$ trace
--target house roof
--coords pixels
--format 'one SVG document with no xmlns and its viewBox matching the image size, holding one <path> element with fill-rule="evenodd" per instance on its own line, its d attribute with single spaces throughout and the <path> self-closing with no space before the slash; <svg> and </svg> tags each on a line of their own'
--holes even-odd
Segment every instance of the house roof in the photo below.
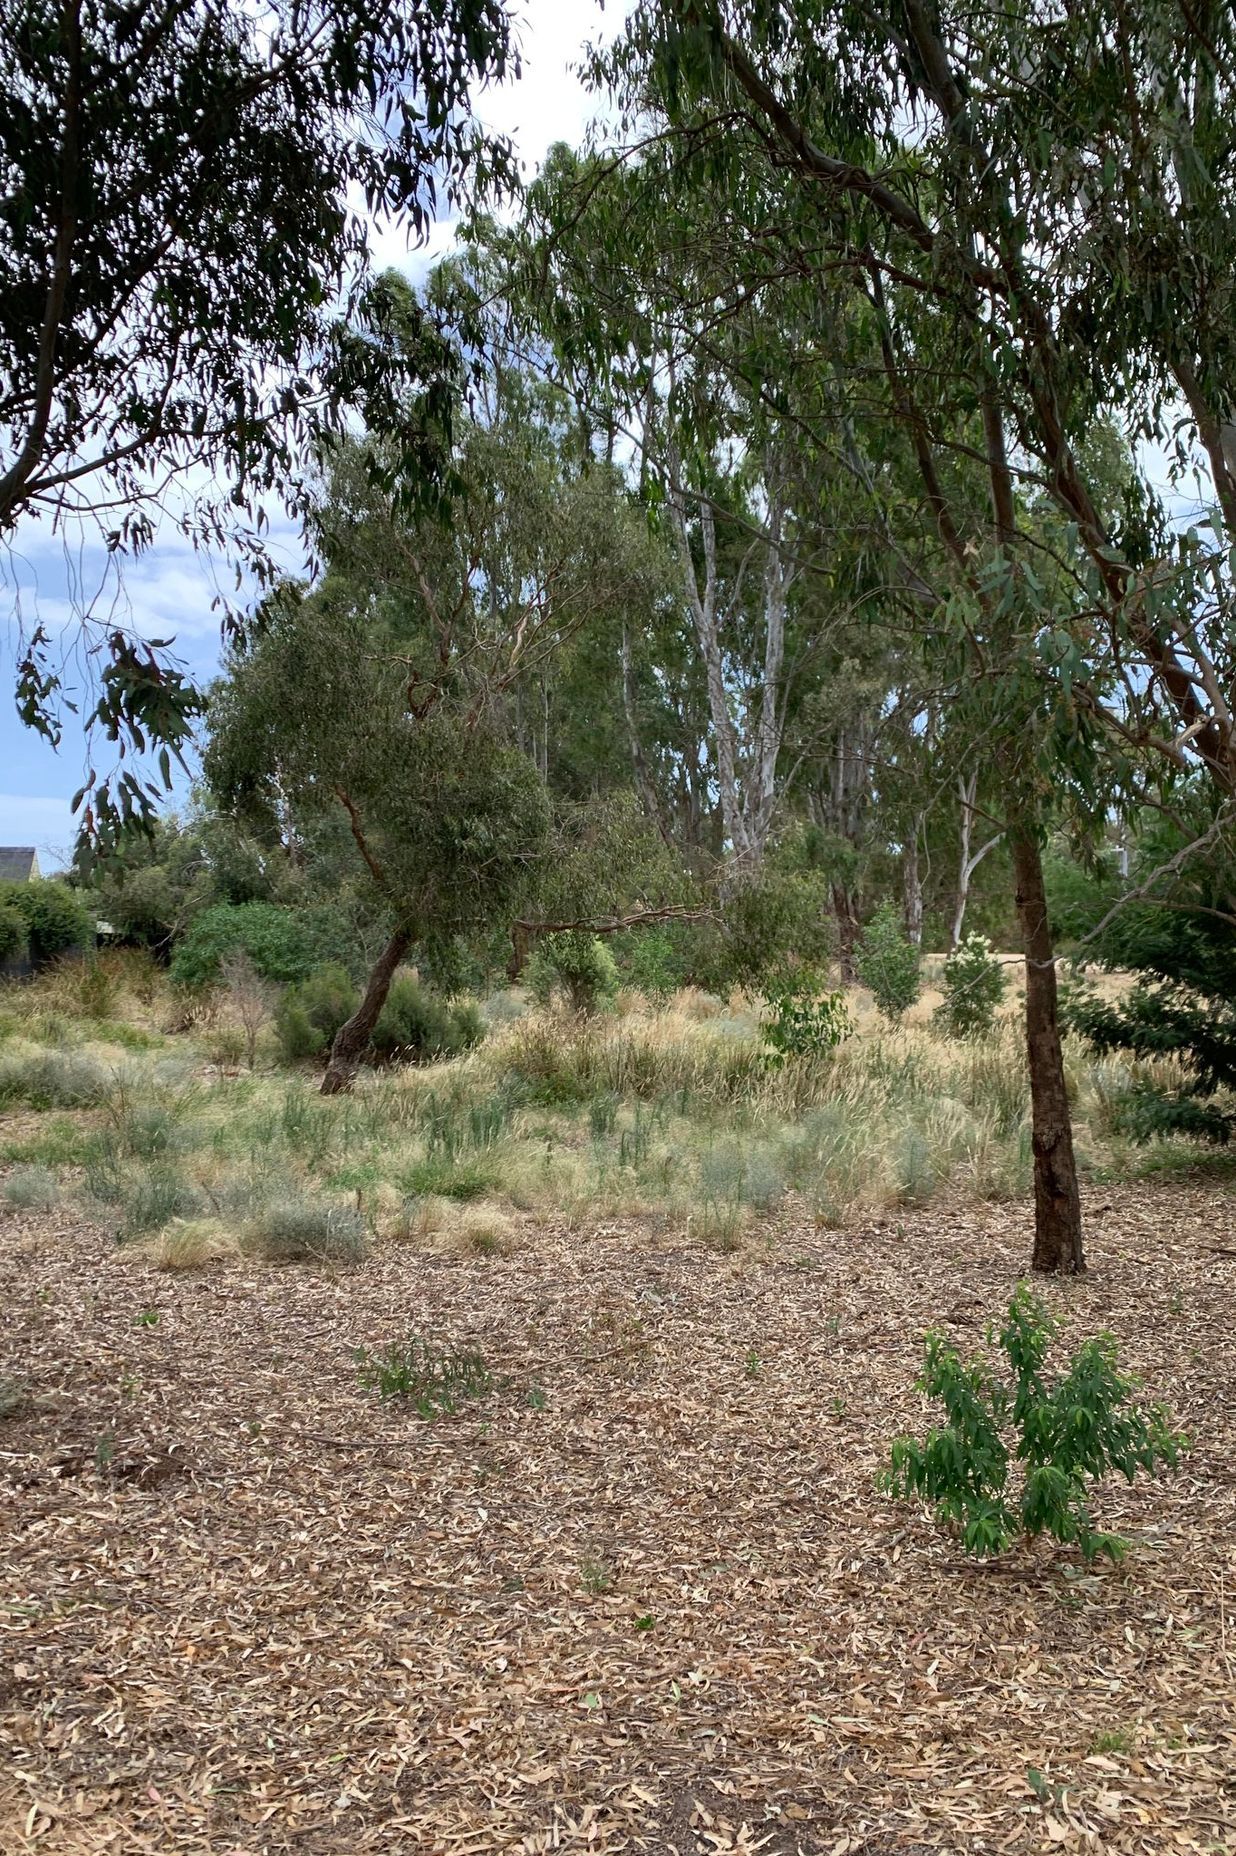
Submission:
<svg viewBox="0 0 1236 1856">
<path fill-rule="evenodd" d="M 28 881 L 38 873 L 37 854 L 35 847 L 10 847 L 0 846 L 0 881 L 10 881 L 23 882 Z"/>
</svg>

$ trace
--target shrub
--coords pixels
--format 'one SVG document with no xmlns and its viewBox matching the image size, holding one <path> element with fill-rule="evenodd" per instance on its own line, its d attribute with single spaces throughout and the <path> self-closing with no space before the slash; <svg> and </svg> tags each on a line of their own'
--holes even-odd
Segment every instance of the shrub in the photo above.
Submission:
<svg viewBox="0 0 1236 1856">
<path fill-rule="evenodd" d="M 282 995 L 275 1014 L 277 1032 L 283 1056 L 287 1062 L 302 1061 L 320 1054 L 328 1048 L 340 1028 L 356 1009 L 358 994 L 346 970 L 337 964 L 317 969 L 298 985 L 289 987 Z"/>
<path fill-rule="evenodd" d="M 938 1523 L 959 1535 L 965 1551 L 980 1557 L 1002 1552 L 1017 1537 L 1047 1533 L 1063 1543 L 1077 1545 L 1087 1562 L 1102 1554 L 1118 1560 L 1128 1543 L 1094 1527 L 1087 1498 L 1089 1486 L 1116 1469 L 1132 1483 L 1139 1468 L 1152 1476 L 1175 1464 L 1186 1439 L 1171 1430 L 1161 1407 L 1142 1410 L 1130 1400 L 1135 1382 L 1119 1372 L 1114 1341 L 1106 1333 L 1083 1344 L 1064 1375 L 1049 1386 L 1042 1370 L 1055 1326 L 1040 1301 L 1021 1286 L 1013 1297 L 998 1340 L 1011 1369 L 1011 1380 L 1002 1379 L 980 1360 L 965 1364 L 940 1332 L 927 1335 L 921 1389 L 943 1403 L 947 1423 L 919 1443 L 905 1437 L 894 1443 L 884 1484 L 896 1497 L 930 1501 Z M 1024 1481 L 1016 1498 L 1008 1489 L 1011 1457 L 1024 1465 Z M 1010 1428 L 1016 1436 L 1013 1451 L 1005 1440 Z"/>
<path fill-rule="evenodd" d="M 525 978 L 533 997 L 546 1004 L 554 992 L 561 992 L 572 1010 L 582 1014 L 591 1014 L 613 999 L 619 988 L 618 968 L 611 951 L 600 938 L 581 932 L 571 931 L 544 937 L 528 965 Z"/>
<path fill-rule="evenodd" d="M 170 1163 L 156 1162 L 134 1180 L 126 1176 L 120 1186 L 121 1221 L 118 1235 L 122 1242 L 162 1229 L 175 1219 L 190 1219 L 202 1209 L 201 1196 L 193 1185 Z M 96 1183 L 91 1189 L 100 1197 Z"/>
<path fill-rule="evenodd" d="M 699 935 L 691 923 L 671 923 L 634 930 L 620 938 L 617 958 L 625 983 L 652 998 L 666 999 L 684 987 L 692 976 Z"/>
<path fill-rule="evenodd" d="M 300 911 L 280 905 L 256 901 L 239 904 L 218 904 L 202 912 L 192 924 L 173 957 L 170 970 L 173 981 L 183 986 L 200 987 L 217 981 L 223 960 L 229 955 L 244 951 L 263 980 L 292 983 L 306 978 L 314 963 L 312 935 Z"/>
<path fill-rule="evenodd" d="M 437 1352 L 427 1343 L 414 1337 L 406 1343 L 393 1345 L 373 1354 L 362 1348 L 354 1354 L 361 1386 L 376 1391 L 382 1399 L 407 1401 L 418 1416 L 428 1419 L 453 1413 L 462 1401 L 483 1398 L 493 1389 L 493 1378 L 480 1352 Z"/>
<path fill-rule="evenodd" d="M 977 1038 L 991 1031 L 1006 989 L 1006 973 L 985 936 L 973 933 L 966 936 L 945 960 L 942 978 L 943 999 L 935 1014 L 935 1022 L 948 1034 L 962 1039 Z"/>
<path fill-rule="evenodd" d="M 885 902 L 876 912 L 864 931 L 856 953 L 856 967 L 861 981 L 872 993 L 879 1012 L 890 1024 L 895 1024 L 918 999 L 921 985 L 919 951 L 905 935 L 899 910 L 893 902 Z"/>
<path fill-rule="evenodd" d="M 0 885 L 0 903 L 17 911 L 25 923 L 30 956 L 35 965 L 41 965 L 68 951 L 94 945 L 94 920 L 74 891 L 61 881 L 38 879 L 29 882 Z"/>
<path fill-rule="evenodd" d="M 255 1067 L 257 1040 L 271 1015 L 273 1001 L 270 986 L 260 975 L 248 953 L 242 948 L 228 954 L 220 961 L 220 973 L 226 989 L 229 1009 L 242 1034 L 247 1065 L 251 1072 Z"/>
<path fill-rule="evenodd" d="M 268 1261 L 308 1261 L 350 1263 L 363 1261 L 367 1249 L 364 1220 L 356 1209 L 316 1199 L 288 1198 L 266 1206 L 248 1226 L 243 1239 L 244 1251 Z"/>
<path fill-rule="evenodd" d="M 767 997 L 771 1012 L 762 1025 L 764 1040 L 769 1047 L 768 1062 L 777 1068 L 788 1059 L 817 1057 L 836 1048 L 852 1031 L 852 1023 L 843 992 L 822 994 L 785 990 Z"/>
<path fill-rule="evenodd" d="M 112 1086 L 104 1070 L 90 1058 L 66 1051 L 40 1050 L 23 1054 L 15 1051 L 0 1060 L 0 1103 L 20 1103 L 37 1110 L 56 1108 L 71 1109 L 94 1107 L 106 1101 Z"/>
<path fill-rule="evenodd" d="M 55 1205 L 58 1195 L 58 1186 L 55 1176 L 46 1168 L 38 1166 L 16 1168 L 3 1184 L 3 1195 L 6 1202 L 15 1209 L 24 1210 L 47 1211 Z"/>
<path fill-rule="evenodd" d="M 26 920 L 22 912 L 9 902 L 0 900 L 0 964 L 17 961 L 26 953 L 29 939 Z"/>
<path fill-rule="evenodd" d="M 395 978 L 373 1034 L 372 1046 L 380 1055 L 412 1062 L 430 1061 L 440 1057 L 458 1055 L 479 1043 L 484 1037 L 484 1022 L 477 1006 L 470 1002 L 448 1003 L 429 994 L 412 974 L 402 974 Z"/>
</svg>

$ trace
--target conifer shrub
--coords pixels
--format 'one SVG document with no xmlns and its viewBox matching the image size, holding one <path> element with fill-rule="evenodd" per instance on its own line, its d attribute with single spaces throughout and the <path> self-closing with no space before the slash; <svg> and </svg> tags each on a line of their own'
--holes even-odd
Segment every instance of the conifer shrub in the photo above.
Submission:
<svg viewBox="0 0 1236 1856">
<path fill-rule="evenodd" d="M 1144 1408 L 1133 1401 L 1137 1383 L 1119 1370 L 1115 1342 L 1107 1333 L 1084 1342 L 1065 1371 L 1052 1380 L 1046 1373 L 1046 1358 L 1056 1327 L 1043 1304 L 1022 1285 L 1014 1295 L 997 1339 L 1009 1369 L 1003 1373 L 981 1359 L 966 1363 L 940 1332 L 927 1335 L 920 1389 L 943 1404 L 945 1422 L 919 1442 L 906 1436 L 895 1441 L 882 1483 L 896 1498 L 927 1501 L 940 1525 L 958 1537 L 966 1553 L 982 1558 L 1003 1552 L 1018 1538 L 1048 1534 L 1065 1545 L 1076 1545 L 1088 1563 L 1103 1555 L 1117 1561 L 1129 1542 L 1095 1525 L 1090 1506 L 1090 1491 L 1108 1474 L 1119 1471 L 1132 1484 L 1139 1470 L 1152 1477 L 1175 1465 L 1187 1443 L 1159 1406 Z M 1009 1486 L 1014 1464 L 1023 1466 L 1019 1488 Z"/>
<path fill-rule="evenodd" d="M 93 918 L 75 891 L 64 883 L 49 879 L 38 879 L 25 883 L 0 884 L 0 904 L 16 911 L 25 924 L 30 958 L 37 967 L 67 952 L 93 946 L 95 935 Z"/>
<path fill-rule="evenodd" d="M 19 960 L 26 953 L 28 945 L 28 931 L 24 915 L 11 903 L 0 900 L 0 965 Z"/>
</svg>

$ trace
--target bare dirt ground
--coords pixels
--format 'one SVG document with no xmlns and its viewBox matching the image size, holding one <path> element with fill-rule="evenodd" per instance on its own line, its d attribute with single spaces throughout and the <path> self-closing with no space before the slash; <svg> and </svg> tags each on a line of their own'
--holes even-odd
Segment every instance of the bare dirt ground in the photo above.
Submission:
<svg viewBox="0 0 1236 1856">
<path fill-rule="evenodd" d="M 0 1371 L 26 1384 L 25 1402 L 0 1423 L 0 1850 L 333 1856 L 396 1851 L 861 1853 L 1228 1850 L 1236 1847 L 1236 1449 L 1233 1198 L 1201 1183 L 1114 1189 L 1089 1204 L 1089 1275 L 1045 1292 L 1075 1341 L 1104 1326 L 1196 1440 L 1182 1472 L 1166 1483 L 1110 1490 L 1099 1513 L 1138 1541 L 1124 1566 L 1090 1572 L 1068 1555 L 1036 1546 L 981 1567 L 874 1486 L 893 1433 L 924 1422 L 914 1384 L 924 1327 L 940 1323 L 970 1348 L 1005 1303 L 1030 1247 L 1028 1209 L 896 1214 L 840 1234 L 786 1221 L 768 1245 L 728 1257 L 629 1228 L 544 1230 L 515 1256 L 452 1260 L 389 1245 L 350 1275 L 231 1263 L 193 1274 L 161 1274 L 70 1213 L 0 1214 Z M 416 1334 L 480 1348 L 503 1383 L 484 1403 L 427 1423 L 359 1388 L 351 1351 Z"/>
</svg>

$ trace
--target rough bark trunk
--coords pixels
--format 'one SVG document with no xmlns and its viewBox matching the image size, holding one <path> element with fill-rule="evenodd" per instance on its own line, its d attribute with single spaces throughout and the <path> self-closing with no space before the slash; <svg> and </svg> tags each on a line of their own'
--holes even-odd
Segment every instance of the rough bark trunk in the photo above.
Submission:
<svg viewBox="0 0 1236 1856">
<path fill-rule="evenodd" d="M 392 979 L 411 943 L 411 931 L 400 927 L 386 944 L 372 969 L 364 995 L 357 1009 L 336 1034 L 321 1087 L 321 1093 L 328 1095 L 345 1091 L 350 1088 L 388 995 Z"/>
<path fill-rule="evenodd" d="M 1018 913 L 1022 929 L 1026 968 L 1026 1037 L 1032 1108 L 1035 1202 L 1035 1236 L 1031 1267 L 1040 1272 L 1077 1273 L 1084 1268 L 1080 1202 L 1058 1019 L 1056 975 L 1039 845 L 1032 832 L 1019 828 L 1011 836 Z"/>
<path fill-rule="evenodd" d="M 853 896 L 848 887 L 840 883 L 833 883 L 832 888 L 833 909 L 837 927 L 839 972 L 842 985 L 856 985 L 858 977 L 855 961 L 855 953 L 860 931 L 860 926 Z"/>
</svg>

